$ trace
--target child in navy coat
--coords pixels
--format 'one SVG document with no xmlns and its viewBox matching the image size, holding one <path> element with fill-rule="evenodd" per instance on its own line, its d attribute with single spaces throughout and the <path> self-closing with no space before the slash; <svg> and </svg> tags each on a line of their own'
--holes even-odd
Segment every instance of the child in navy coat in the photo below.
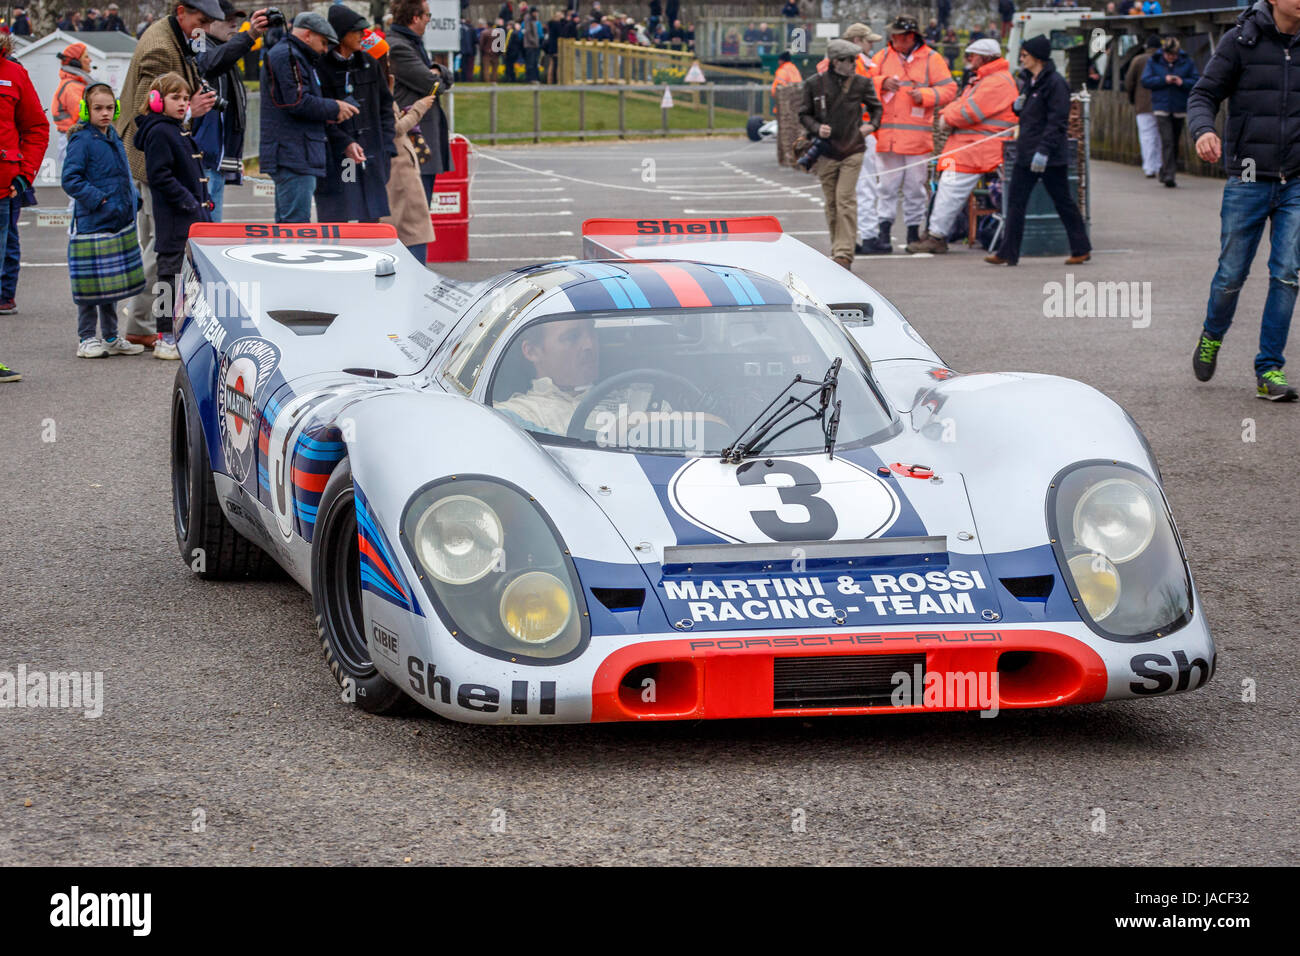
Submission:
<svg viewBox="0 0 1300 956">
<path fill-rule="evenodd" d="M 70 129 L 62 177 L 63 190 L 74 199 L 75 228 L 78 234 L 115 233 L 134 223 L 137 209 L 137 193 L 129 168 L 123 142 L 111 124 L 118 108 L 114 91 L 104 83 L 92 83 L 84 92 L 81 113 L 85 118 Z M 117 334 L 116 302 L 78 303 L 78 357 L 93 358 L 119 354 L 137 354 L 143 351 L 143 346 L 128 342 Z"/>
<path fill-rule="evenodd" d="M 197 222 L 208 222 L 213 205 L 207 187 L 206 171 L 202 163 L 202 154 L 184 123 L 192 91 L 184 78 L 176 73 L 166 73 L 154 80 L 142 110 L 143 116 L 137 123 L 134 145 L 144 153 L 153 206 L 158 279 L 167 301 L 155 303 L 160 339 L 153 349 L 155 359 L 179 359 L 173 332 L 176 293 L 190 227 Z"/>
</svg>

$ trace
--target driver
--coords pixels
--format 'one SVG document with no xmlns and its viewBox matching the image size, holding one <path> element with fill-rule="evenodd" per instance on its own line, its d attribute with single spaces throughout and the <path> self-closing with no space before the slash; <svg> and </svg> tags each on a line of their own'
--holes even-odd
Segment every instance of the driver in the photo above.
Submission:
<svg viewBox="0 0 1300 956">
<path fill-rule="evenodd" d="M 520 341 L 521 354 L 533 365 L 535 375 L 527 392 L 515 394 L 505 401 L 494 403 L 495 407 L 520 418 L 537 428 L 559 435 L 567 434 L 572 416 L 586 393 L 599 377 L 599 349 L 594 319 L 586 318 L 535 323 L 523 332 Z"/>
</svg>

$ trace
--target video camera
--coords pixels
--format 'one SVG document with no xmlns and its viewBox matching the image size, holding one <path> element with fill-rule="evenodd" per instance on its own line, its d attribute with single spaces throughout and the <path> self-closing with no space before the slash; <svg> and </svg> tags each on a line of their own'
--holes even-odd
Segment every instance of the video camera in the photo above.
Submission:
<svg viewBox="0 0 1300 956">
<path fill-rule="evenodd" d="M 286 25 L 286 19 L 284 14 L 279 8 L 273 7 L 266 7 L 265 14 L 268 24 L 268 29 L 277 27 L 284 28 Z"/>
</svg>

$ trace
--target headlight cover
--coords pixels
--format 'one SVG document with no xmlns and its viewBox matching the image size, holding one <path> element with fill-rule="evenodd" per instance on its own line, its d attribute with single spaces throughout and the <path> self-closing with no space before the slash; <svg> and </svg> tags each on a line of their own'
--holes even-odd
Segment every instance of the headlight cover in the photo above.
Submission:
<svg viewBox="0 0 1300 956">
<path fill-rule="evenodd" d="M 1047 497 L 1047 522 L 1059 568 L 1082 619 L 1099 635 L 1119 642 L 1138 642 L 1163 637 L 1187 623 L 1191 617 L 1193 594 L 1184 553 L 1160 487 L 1146 474 L 1132 465 L 1111 461 L 1084 461 L 1066 467 L 1053 478 Z"/>
<path fill-rule="evenodd" d="M 459 642 L 492 658 L 536 664 L 558 664 L 575 658 L 586 646 L 590 632 L 588 615 L 573 561 L 553 525 L 535 501 L 515 485 L 486 475 L 460 475 L 430 483 L 413 495 L 403 515 L 401 540 L 409 556 L 421 573 L 419 578 L 445 626 Z"/>
</svg>

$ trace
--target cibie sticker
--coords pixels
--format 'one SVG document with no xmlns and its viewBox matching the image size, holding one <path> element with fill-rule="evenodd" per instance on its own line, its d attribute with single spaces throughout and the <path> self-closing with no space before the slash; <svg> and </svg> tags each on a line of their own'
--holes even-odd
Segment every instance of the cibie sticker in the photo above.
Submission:
<svg viewBox="0 0 1300 956">
<path fill-rule="evenodd" d="M 822 454 L 787 458 L 754 458 L 732 466 L 714 458 L 696 458 L 682 467 L 669 482 L 668 495 L 673 508 L 687 520 L 731 542 L 804 541 L 869 538 L 884 533 L 897 519 L 901 509 L 894 489 L 874 474 L 842 458 L 831 459 Z"/>
<path fill-rule="evenodd" d="M 276 345 L 257 337 L 247 337 L 235 341 L 223 355 L 219 366 L 217 397 L 219 427 L 228 473 L 242 484 L 251 470 L 258 427 L 258 396 L 278 366 L 280 354 Z"/>
<path fill-rule="evenodd" d="M 380 260 L 396 261 L 390 253 L 376 250 L 298 243 L 272 243 L 230 247 L 223 251 L 227 258 L 241 262 L 334 272 L 361 272 L 372 271 Z"/>
</svg>

